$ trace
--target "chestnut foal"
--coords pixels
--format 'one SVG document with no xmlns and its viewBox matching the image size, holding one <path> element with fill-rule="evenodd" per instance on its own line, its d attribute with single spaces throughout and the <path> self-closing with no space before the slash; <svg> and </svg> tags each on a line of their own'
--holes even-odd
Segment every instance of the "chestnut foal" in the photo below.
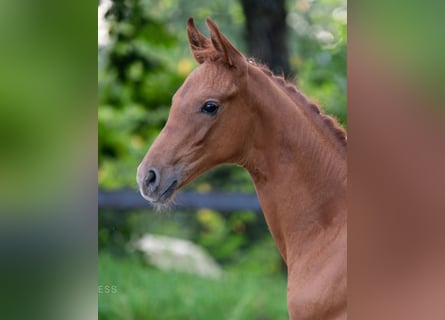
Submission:
<svg viewBox="0 0 445 320">
<path fill-rule="evenodd" d="M 222 163 L 232 163 L 244 167 L 252 177 L 267 223 L 278 248 L 288 268 L 288 306 L 291 319 L 346 319 L 347 208 L 346 203 L 347 170 L 346 159 L 346 134 L 333 119 L 321 113 L 319 108 L 281 77 L 276 77 L 266 68 L 246 59 L 218 29 L 213 21 L 206 19 L 210 32 L 210 39 L 199 32 L 190 17 L 187 30 L 191 50 L 199 66 L 192 72 L 174 95 L 168 121 L 138 167 L 137 180 L 142 196 L 157 206 L 162 207 L 169 202 L 176 191 L 206 171 Z"/>
</svg>

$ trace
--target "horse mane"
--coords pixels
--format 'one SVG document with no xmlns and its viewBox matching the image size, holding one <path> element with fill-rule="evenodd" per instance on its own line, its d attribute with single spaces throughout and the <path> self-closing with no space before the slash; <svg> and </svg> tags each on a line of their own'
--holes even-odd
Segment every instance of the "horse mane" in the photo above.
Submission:
<svg viewBox="0 0 445 320">
<path fill-rule="evenodd" d="M 334 117 L 324 114 L 318 105 L 311 101 L 300 91 L 297 88 L 294 84 L 285 79 L 283 75 L 279 76 L 276 75 L 265 65 L 257 63 L 254 59 L 250 58 L 247 61 L 251 64 L 257 67 L 265 74 L 275 82 L 284 92 L 288 94 L 296 104 L 303 106 L 303 108 L 306 114 L 311 114 L 319 117 L 322 121 L 325 127 L 333 134 L 336 139 L 343 147 L 347 147 L 347 137 L 346 132 L 343 128 Z"/>
</svg>

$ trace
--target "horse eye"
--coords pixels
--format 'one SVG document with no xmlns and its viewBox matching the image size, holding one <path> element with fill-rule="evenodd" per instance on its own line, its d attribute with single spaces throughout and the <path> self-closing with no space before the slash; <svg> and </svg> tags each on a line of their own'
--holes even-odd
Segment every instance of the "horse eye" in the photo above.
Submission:
<svg viewBox="0 0 445 320">
<path fill-rule="evenodd" d="M 201 112 L 211 115 L 215 115 L 219 108 L 219 106 L 216 102 L 212 101 L 208 101 L 204 103 L 204 104 L 201 108 Z"/>
</svg>

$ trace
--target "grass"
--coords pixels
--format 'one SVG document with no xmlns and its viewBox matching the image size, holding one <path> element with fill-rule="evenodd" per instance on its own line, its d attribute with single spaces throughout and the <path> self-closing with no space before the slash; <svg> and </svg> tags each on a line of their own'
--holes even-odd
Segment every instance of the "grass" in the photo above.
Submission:
<svg viewBox="0 0 445 320">
<path fill-rule="evenodd" d="M 288 319 L 286 300 L 286 282 L 284 278 L 279 276 L 267 276 L 233 268 L 225 271 L 225 275 L 220 279 L 208 279 L 182 273 L 160 271 L 149 266 L 136 257 L 128 258 L 119 258 L 102 252 L 99 256 L 99 289 L 114 286 L 114 292 L 104 290 L 99 295 L 99 320 L 217 320 L 222 319 L 239 320 L 244 319 L 273 320 Z"/>
</svg>

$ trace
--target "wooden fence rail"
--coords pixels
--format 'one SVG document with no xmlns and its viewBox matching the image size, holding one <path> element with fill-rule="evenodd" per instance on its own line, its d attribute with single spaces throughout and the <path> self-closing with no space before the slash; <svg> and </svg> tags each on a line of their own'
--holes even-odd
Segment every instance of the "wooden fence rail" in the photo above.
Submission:
<svg viewBox="0 0 445 320">
<path fill-rule="evenodd" d="M 211 192 L 209 193 L 187 192 L 179 192 L 176 196 L 174 208 L 189 210 L 207 208 L 224 212 L 238 210 L 249 210 L 261 212 L 261 208 L 256 194 L 230 193 Z M 137 190 L 127 190 L 107 191 L 99 190 L 98 197 L 98 204 L 99 208 L 106 209 L 128 210 L 133 209 L 150 209 L 153 207 L 144 199 L 143 199 Z"/>
</svg>

